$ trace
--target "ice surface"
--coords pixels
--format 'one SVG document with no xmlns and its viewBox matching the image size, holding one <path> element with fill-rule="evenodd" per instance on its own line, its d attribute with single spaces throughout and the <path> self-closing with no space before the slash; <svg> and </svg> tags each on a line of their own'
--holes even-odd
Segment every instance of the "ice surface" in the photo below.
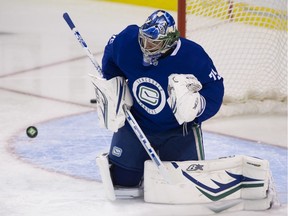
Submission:
<svg viewBox="0 0 288 216">
<path fill-rule="evenodd" d="M 93 158 L 97 152 L 106 149 L 110 135 L 99 129 L 96 125 L 93 118 L 93 106 L 88 102 L 95 95 L 87 74 L 95 71 L 93 67 L 79 46 L 62 17 L 63 12 L 68 12 L 98 60 L 109 37 L 131 23 L 141 24 L 154 9 L 111 3 L 103 1 L 69 0 L 36 1 L 32 0 L 22 1 L 18 0 L 2 1 L 0 5 L 0 140 L 0 216 L 32 216 L 45 215 L 49 216 L 100 215 L 160 215 L 195 215 L 195 209 L 190 206 L 170 206 L 144 203 L 142 199 L 126 200 L 118 200 L 112 203 L 106 200 L 101 184 L 97 180 L 97 168 L 93 173 Z M 211 140 L 215 142 L 215 146 L 222 142 L 223 146 L 223 154 L 229 154 L 234 151 L 241 152 L 241 146 L 247 147 L 253 154 L 260 153 L 262 157 L 268 157 L 274 167 L 273 174 L 276 181 L 283 185 L 277 185 L 283 205 L 279 208 L 261 212 L 235 212 L 232 216 L 240 216 L 247 215 L 256 216 L 287 215 L 287 135 L 287 116 L 274 118 L 270 117 L 259 120 L 259 116 L 250 118 L 214 119 L 203 126 L 209 130 L 245 138 L 265 142 L 282 146 L 280 149 L 256 143 L 250 148 L 247 140 L 238 145 L 229 146 L 228 138 L 209 134 Z M 29 125 L 36 125 L 39 129 L 39 136 L 34 139 L 26 139 L 25 130 Z M 95 152 L 93 145 L 85 145 L 86 139 L 93 139 L 96 135 L 99 142 Z M 67 141 L 59 139 L 60 135 L 66 135 Z M 231 213 L 220 213 L 221 216 L 231 215 Z M 255 118 L 260 123 L 255 128 Z M 40 159 L 35 161 L 27 159 L 32 155 L 32 159 Z M 44 155 L 48 148 L 51 154 Z M 214 146 L 210 145 L 207 149 L 211 148 L 213 153 Z M 217 156 L 208 154 L 209 158 Z M 68 161 L 69 156 L 75 160 Z M 81 172 L 81 166 L 85 168 Z M 273 127 L 270 131 L 268 126 Z M 74 145 L 79 142 L 79 146 Z"/>
</svg>

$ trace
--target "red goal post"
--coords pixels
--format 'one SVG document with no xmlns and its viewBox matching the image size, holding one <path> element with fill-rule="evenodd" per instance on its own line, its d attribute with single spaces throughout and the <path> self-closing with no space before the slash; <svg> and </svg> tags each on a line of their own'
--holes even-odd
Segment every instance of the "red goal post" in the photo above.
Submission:
<svg viewBox="0 0 288 216">
<path fill-rule="evenodd" d="M 181 36 L 190 39 L 203 46 L 203 47 L 211 57 L 220 75 L 224 76 L 225 91 L 224 102 L 220 112 L 225 115 L 230 115 L 250 113 L 287 113 L 287 107 L 287 11 L 287 0 L 178 0 L 178 8 L 177 23 Z"/>
<path fill-rule="evenodd" d="M 178 23 L 178 30 L 180 31 L 180 35 L 183 37 L 186 37 L 186 0 L 178 0 L 178 11 L 177 15 Z"/>
</svg>

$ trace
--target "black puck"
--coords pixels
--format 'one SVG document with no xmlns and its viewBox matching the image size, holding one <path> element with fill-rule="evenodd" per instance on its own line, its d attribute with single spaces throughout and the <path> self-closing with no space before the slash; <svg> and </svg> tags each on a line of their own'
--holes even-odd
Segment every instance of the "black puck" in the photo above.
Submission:
<svg viewBox="0 0 288 216">
<path fill-rule="evenodd" d="M 96 99 L 92 99 L 91 98 L 90 103 L 96 103 L 97 102 Z"/>
<path fill-rule="evenodd" d="M 26 130 L 26 132 L 27 136 L 31 138 L 35 138 L 38 134 L 38 131 L 36 127 L 34 126 L 29 126 Z"/>
</svg>

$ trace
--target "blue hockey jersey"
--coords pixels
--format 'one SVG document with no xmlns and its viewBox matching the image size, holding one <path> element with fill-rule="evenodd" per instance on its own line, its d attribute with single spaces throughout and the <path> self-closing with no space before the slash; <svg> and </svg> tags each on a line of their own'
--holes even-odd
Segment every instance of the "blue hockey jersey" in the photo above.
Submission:
<svg viewBox="0 0 288 216">
<path fill-rule="evenodd" d="M 128 79 L 128 84 L 134 103 L 131 108 L 131 112 L 144 132 L 144 133 L 151 134 L 181 127 L 174 116 L 171 109 L 166 101 L 169 96 L 167 91 L 169 74 L 192 74 L 202 83 L 202 89 L 198 92 L 206 99 L 206 106 L 204 112 L 193 121 L 199 124 L 213 116 L 217 113 L 222 103 L 224 91 L 223 79 L 218 73 L 211 59 L 200 45 L 181 37 L 174 51 L 169 55 L 158 60 L 158 65 L 145 66 L 142 64 L 143 60 L 143 54 L 138 43 L 138 33 L 139 27 L 135 25 L 130 25 L 117 35 L 112 36 L 105 48 L 102 63 L 102 69 L 104 77 L 108 79 L 118 76 L 122 76 Z"/>
</svg>

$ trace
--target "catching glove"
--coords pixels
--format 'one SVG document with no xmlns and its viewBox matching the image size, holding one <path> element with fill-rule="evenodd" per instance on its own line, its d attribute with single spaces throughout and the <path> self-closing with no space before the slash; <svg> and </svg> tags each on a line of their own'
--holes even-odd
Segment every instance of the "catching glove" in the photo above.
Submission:
<svg viewBox="0 0 288 216">
<path fill-rule="evenodd" d="M 180 125 L 186 122 L 190 122 L 194 120 L 194 119 L 202 114 L 205 108 L 206 104 L 205 98 L 199 94 L 201 93 L 197 92 L 202 89 L 202 85 L 194 75 L 190 74 L 171 74 L 168 78 L 168 91 L 169 97 L 166 101 L 172 110 L 175 117 Z"/>
</svg>

